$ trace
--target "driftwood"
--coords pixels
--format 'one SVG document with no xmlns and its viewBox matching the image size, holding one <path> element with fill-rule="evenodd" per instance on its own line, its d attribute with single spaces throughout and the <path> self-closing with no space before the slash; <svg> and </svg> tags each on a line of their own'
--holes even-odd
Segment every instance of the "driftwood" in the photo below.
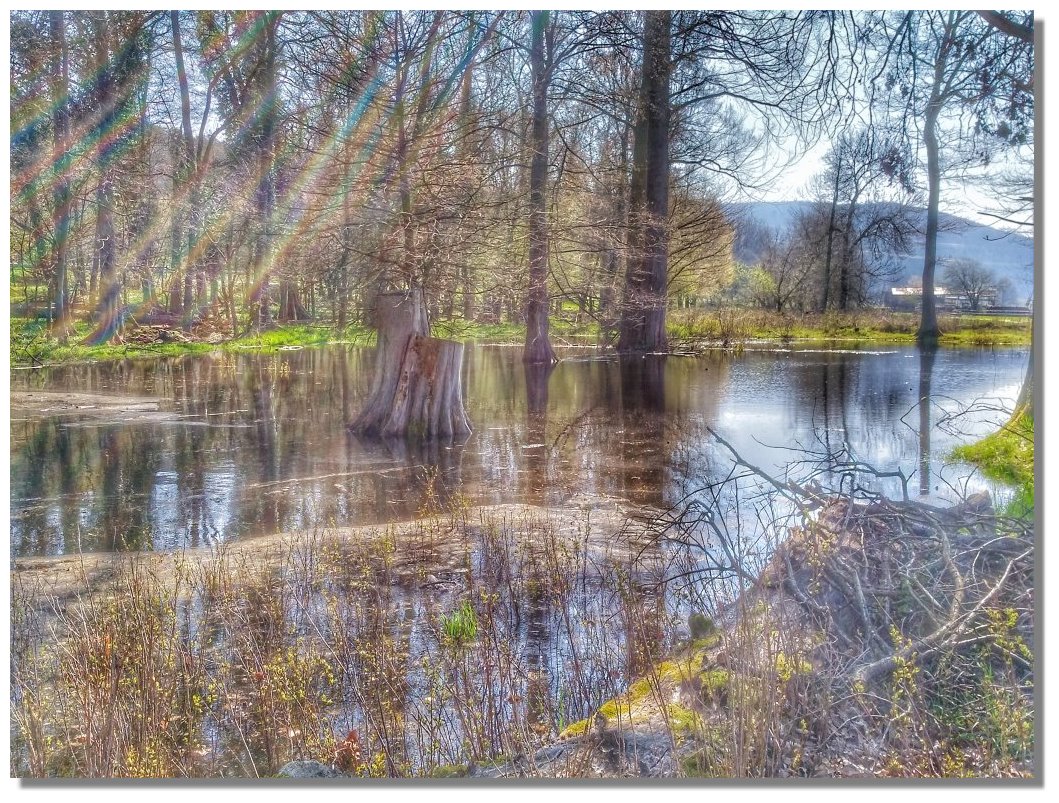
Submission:
<svg viewBox="0 0 1059 803">
<path fill-rule="evenodd" d="M 464 407 L 461 382 L 463 344 L 429 336 L 425 309 L 420 293 L 383 293 L 377 300 L 378 332 L 377 361 L 371 394 L 364 408 L 352 425 L 352 429 L 359 434 L 376 437 L 416 436 L 426 439 L 461 439 L 470 434 L 471 429 Z"/>
</svg>

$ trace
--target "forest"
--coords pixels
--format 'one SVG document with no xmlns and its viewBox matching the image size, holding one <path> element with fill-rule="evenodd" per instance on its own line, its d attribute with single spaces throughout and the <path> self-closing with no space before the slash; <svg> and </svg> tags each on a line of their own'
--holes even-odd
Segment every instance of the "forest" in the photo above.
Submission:
<svg viewBox="0 0 1059 803">
<path fill-rule="evenodd" d="M 550 362 L 549 317 L 585 324 L 620 351 L 665 351 L 667 310 L 695 306 L 755 306 L 803 312 L 847 311 L 873 304 L 896 254 L 906 253 L 916 233 L 924 238 L 922 339 L 939 336 L 932 295 L 939 198 L 977 177 L 1001 203 L 991 214 L 1027 226 L 1032 205 L 1032 28 L 1008 15 L 681 12 L 642 16 L 630 13 L 135 12 L 15 14 L 12 18 L 12 300 L 63 340 L 74 332 L 91 344 L 119 340 L 129 323 L 158 323 L 192 332 L 203 326 L 228 338 L 286 323 L 371 324 L 375 297 L 387 291 L 421 289 L 430 321 L 524 324 L 527 361 Z M 814 202 L 786 232 L 739 221 L 731 203 L 774 182 L 809 149 L 830 142 L 806 190 Z M 733 256 L 737 231 L 755 259 L 744 265 Z"/>
<path fill-rule="evenodd" d="M 17 777 L 298 777 L 1035 778 L 1039 764 L 1034 527 L 1034 275 L 1036 69 L 1032 12 L 944 10 L 698 11 L 38 10 L 10 12 L 11 771 Z"/>
</svg>

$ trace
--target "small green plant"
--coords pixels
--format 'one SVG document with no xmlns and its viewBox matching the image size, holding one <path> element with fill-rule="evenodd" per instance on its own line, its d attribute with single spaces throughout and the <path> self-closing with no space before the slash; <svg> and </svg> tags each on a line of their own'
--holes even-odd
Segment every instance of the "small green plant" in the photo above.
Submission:
<svg viewBox="0 0 1059 803">
<path fill-rule="evenodd" d="M 457 609 L 442 619 L 442 633 L 445 641 L 455 647 L 463 647 L 473 641 L 477 634 L 478 628 L 478 619 L 474 609 L 468 601 L 464 601 Z"/>
</svg>

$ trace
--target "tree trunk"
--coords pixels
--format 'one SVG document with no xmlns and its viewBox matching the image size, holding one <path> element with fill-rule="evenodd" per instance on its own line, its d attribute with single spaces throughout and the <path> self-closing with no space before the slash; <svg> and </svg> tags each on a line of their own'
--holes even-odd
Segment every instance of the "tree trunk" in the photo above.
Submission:
<svg viewBox="0 0 1059 803">
<path fill-rule="evenodd" d="M 531 15 L 532 38 L 530 55 L 532 79 L 532 107 L 530 184 L 529 191 L 529 284 L 526 308 L 526 334 L 523 362 L 550 364 L 557 361 L 549 339 L 549 302 L 547 285 L 548 271 L 548 239 L 546 209 L 546 193 L 549 140 L 547 108 L 547 94 L 549 79 L 549 68 L 545 59 L 545 29 L 548 23 L 548 11 L 533 11 Z"/>
<path fill-rule="evenodd" d="M 301 301 L 295 283 L 289 280 L 282 280 L 280 284 L 279 294 L 280 300 L 279 321 L 284 322 L 295 322 L 311 320 L 311 317 Z"/>
<path fill-rule="evenodd" d="M 830 208 L 822 292 L 821 307 L 821 312 L 827 312 L 831 302 L 830 295 L 830 289 L 832 274 L 834 247 L 834 236 L 836 228 L 835 223 L 838 203 L 842 164 L 842 155 L 840 150 L 835 168 L 835 175 Z"/>
<path fill-rule="evenodd" d="M 260 72 L 256 89 L 257 102 L 261 104 L 260 120 L 257 135 L 257 159 L 260 178 L 255 196 L 255 205 L 258 216 L 258 232 L 254 248 L 253 278 L 255 288 L 249 297 L 254 328 L 260 330 L 266 328 L 271 322 L 270 308 L 271 290 L 273 215 L 275 207 L 275 144 L 279 98 L 277 83 L 277 58 L 276 25 L 280 15 L 276 12 L 257 12 L 263 16 L 262 48 Z"/>
<path fill-rule="evenodd" d="M 347 163 L 346 168 L 346 175 L 343 188 L 342 204 L 343 216 L 342 239 L 337 293 L 338 297 L 337 326 L 338 331 L 344 331 L 348 325 L 349 295 L 349 266 L 352 260 L 353 248 L 353 226 L 351 197 L 351 187 L 352 181 L 349 173 L 350 169 Z"/>
<path fill-rule="evenodd" d="M 69 170 L 71 159 L 69 152 L 70 125 L 68 104 L 69 98 L 69 80 L 68 53 L 66 45 L 64 11 L 50 11 L 50 32 L 54 54 L 52 71 L 53 133 L 53 167 L 56 177 L 53 198 L 53 224 L 54 228 L 53 259 L 55 271 L 53 324 L 61 343 L 65 344 L 67 339 L 67 299 L 66 295 L 69 233 L 70 227 L 71 201 Z"/>
<path fill-rule="evenodd" d="M 669 134 L 671 107 L 669 92 L 671 11 L 649 11 L 645 14 L 643 72 L 640 94 L 639 119 L 635 130 L 633 184 L 630 212 L 633 216 L 632 224 L 639 232 L 634 241 L 638 248 L 630 253 L 618 347 L 621 352 L 663 351 L 667 348 L 665 317 L 668 274 L 668 234 Z M 642 183 L 642 205 L 635 204 L 638 181 Z"/>
<path fill-rule="evenodd" d="M 1034 415 L 1034 406 L 1033 402 L 1034 388 L 1034 354 L 1035 350 L 1034 345 L 1036 339 L 1034 336 L 1031 340 L 1027 368 L 1017 401 L 1015 411 L 1016 415 L 1021 412 L 1026 414 L 1032 419 Z"/>
<path fill-rule="evenodd" d="M 461 380 L 463 344 L 429 337 L 427 331 L 427 320 L 421 292 L 380 294 L 377 299 L 378 340 L 375 373 L 371 395 L 364 409 L 351 426 L 359 434 L 376 437 L 413 436 L 423 439 L 463 439 L 472 431 L 463 404 Z"/>
<path fill-rule="evenodd" d="M 927 157 L 928 193 L 924 264 L 922 283 L 921 323 L 917 336 L 918 344 L 927 347 L 936 345 L 940 335 L 937 318 L 935 291 L 935 275 L 939 218 L 940 183 L 941 179 L 937 130 L 939 110 L 932 104 L 927 111 L 924 130 L 924 141 Z"/>
<path fill-rule="evenodd" d="M 99 137 L 95 157 L 99 176 L 96 192 L 97 215 L 95 236 L 98 262 L 98 285 L 99 297 L 96 310 L 96 327 L 86 340 L 87 344 L 96 345 L 109 341 L 119 329 L 119 278 L 116 274 L 116 250 L 114 216 L 115 193 L 114 158 L 116 149 L 103 134 L 111 130 L 117 118 L 117 93 L 115 85 L 115 66 L 109 63 L 108 33 L 105 19 L 96 16 L 93 27 L 96 40 L 96 61 L 99 71 L 97 83 L 97 100 L 99 111 Z"/>
</svg>

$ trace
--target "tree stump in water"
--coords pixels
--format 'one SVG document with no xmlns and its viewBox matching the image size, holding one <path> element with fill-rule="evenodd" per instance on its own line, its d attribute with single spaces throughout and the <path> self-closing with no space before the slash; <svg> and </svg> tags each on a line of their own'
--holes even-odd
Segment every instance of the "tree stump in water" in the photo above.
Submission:
<svg viewBox="0 0 1059 803">
<path fill-rule="evenodd" d="M 377 299 L 378 344 L 376 370 L 370 397 L 363 410 L 351 426 L 354 431 L 367 436 L 413 436 L 425 439 L 461 439 L 470 434 L 471 428 L 464 408 L 461 383 L 463 344 L 429 337 L 426 312 L 419 292 L 380 294 Z"/>
</svg>

